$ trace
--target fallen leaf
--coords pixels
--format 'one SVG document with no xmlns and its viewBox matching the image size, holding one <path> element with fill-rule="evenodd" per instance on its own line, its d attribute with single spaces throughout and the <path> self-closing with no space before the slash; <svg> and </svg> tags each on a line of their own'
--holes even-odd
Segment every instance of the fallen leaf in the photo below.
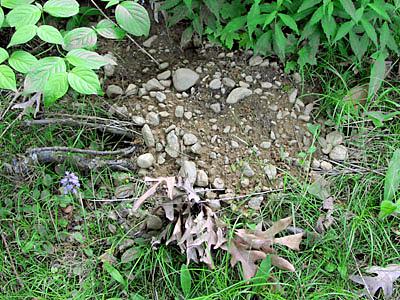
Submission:
<svg viewBox="0 0 400 300">
<path fill-rule="evenodd" d="M 303 233 L 299 233 L 297 234 L 291 235 L 279 238 L 275 238 L 274 241 L 275 244 L 278 244 L 286 246 L 291 249 L 296 250 L 300 250 L 299 247 L 300 244 L 303 236 Z"/>
<path fill-rule="evenodd" d="M 121 263 L 128 263 L 134 261 L 137 257 L 138 252 L 137 251 L 135 248 L 130 248 L 124 252 L 121 257 Z"/>
<path fill-rule="evenodd" d="M 136 185 L 131 183 L 129 184 L 121 185 L 117 187 L 116 187 L 114 195 L 116 197 L 114 198 L 121 199 L 130 197 L 135 193 Z"/>
<path fill-rule="evenodd" d="M 383 294 L 385 299 L 389 299 L 393 293 L 393 284 L 400 276 L 400 265 L 392 264 L 385 268 L 377 266 L 370 267 L 364 272 L 372 274 L 374 273 L 378 276 L 363 276 L 353 275 L 349 277 L 352 281 L 364 285 L 365 287 L 362 295 L 366 296 L 370 299 L 374 299 L 373 298 L 379 289 L 383 289 Z"/>
</svg>

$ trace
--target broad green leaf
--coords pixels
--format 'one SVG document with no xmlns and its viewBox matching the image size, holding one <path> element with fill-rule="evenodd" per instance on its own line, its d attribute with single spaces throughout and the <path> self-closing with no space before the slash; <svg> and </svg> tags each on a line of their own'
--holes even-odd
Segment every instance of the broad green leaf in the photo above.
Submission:
<svg viewBox="0 0 400 300">
<path fill-rule="evenodd" d="M 0 6 L 0 29 L 2 27 L 4 20 L 4 12 L 2 8 Z"/>
<path fill-rule="evenodd" d="M 368 97 L 372 97 L 376 95 L 377 92 L 381 86 L 384 80 L 386 71 L 386 67 L 385 60 L 387 56 L 386 54 L 381 51 L 379 51 L 377 55 L 376 59 L 371 69 L 370 79 L 369 86 Z"/>
<path fill-rule="evenodd" d="M 272 36 L 272 30 L 268 30 L 268 31 L 261 35 L 257 40 L 255 48 L 256 53 L 259 53 L 263 55 L 266 55 L 272 52 L 272 42 L 271 44 Z"/>
<path fill-rule="evenodd" d="M 267 282 L 271 269 L 272 264 L 270 255 L 267 255 L 265 259 L 263 259 L 258 268 L 257 272 L 255 276 L 252 280 L 255 284 L 260 284 L 260 285 L 266 282 Z"/>
<path fill-rule="evenodd" d="M 65 18 L 73 16 L 79 13 L 79 4 L 77 1 L 73 0 L 50 0 L 45 3 L 43 7 L 44 11 L 51 15 L 51 16 Z"/>
<path fill-rule="evenodd" d="M 354 26 L 354 21 L 350 21 L 343 23 L 339 28 L 337 32 L 334 41 L 333 39 L 333 43 L 335 43 L 340 40 L 347 35 Z"/>
<path fill-rule="evenodd" d="M 400 201 L 399 201 L 396 203 L 390 201 L 385 200 L 381 202 L 380 209 L 379 217 L 382 218 L 384 218 L 396 212 L 399 213 L 400 213 Z"/>
<path fill-rule="evenodd" d="M 189 10 L 192 11 L 192 0 L 183 0 L 184 3 Z"/>
<path fill-rule="evenodd" d="M 398 149 L 394 151 L 394 152 L 388 167 L 385 178 L 384 189 L 384 201 L 392 201 L 395 195 L 398 191 L 400 183 L 400 149 Z"/>
<path fill-rule="evenodd" d="M 334 35 L 335 35 L 336 29 L 336 23 L 334 17 L 330 15 L 326 15 L 326 14 L 322 17 L 322 21 L 321 22 L 323 30 L 328 40 L 329 42 Z"/>
<path fill-rule="evenodd" d="M 383 50 L 386 46 L 387 47 L 398 54 L 399 53 L 399 49 L 395 40 L 391 32 L 387 23 L 385 21 L 380 30 L 380 46 Z"/>
<path fill-rule="evenodd" d="M 354 31 L 350 31 L 349 34 L 349 40 L 351 48 L 356 56 L 359 62 L 361 62 L 363 57 L 367 50 L 369 45 L 369 39 L 367 34 L 364 34 L 363 37 L 359 38 L 359 37 Z"/>
<path fill-rule="evenodd" d="M 182 32 L 181 36 L 180 45 L 181 48 L 185 48 L 190 42 L 192 40 L 193 34 L 193 26 L 189 26 Z"/>
<path fill-rule="evenodd" d="M 361 19 L 361 23 L 365 31 L 368 36 L 373 42 L 378 48 L 378 41 L 376 32 L 374 28 L 369 22 L 367 19 L 363 18 Z"/>
<path fill-rule="evenodd" d="M 38 28 L 37 33 L 40 39 L 48 43 L 63 45 L 64 43 L 64 39 L 58 29 L 52 26 L 48 25 L 42 25 Z"/>
<path fill-rule="evenodd" d="M 316 7 L 322 0 L 304 0 L 306 1 L 302 1 L 302 5 L 299 7 L 298 12 L 299 12 L 303 11 L 312 7 Z"/>
<path fill-rule="evenodd" d="M 119 40 L 124 38 L 126 33 L 126 32 L 117 26 L 111 21 L 107 19 L 103 19 L 97 24 L 95 29 L 98 34 L 106 38 L 111 39 L 115 39 Z"/>
<path fill-rule="evenodd" d="M 272 22 L 275 18 L 277 14 L 277 11 L 273 11 L 272 13 L 268 14 L 267 18 L 266 16 L 263 26 L 263 29 L 271 23 L 272 23 Z"/>
<path fill-rule="evenodd" d="M 324 10 L 323 6 L 320 6 L 314 13 L 311 18 L 309 22 L 310 25 L 314 25 L 319 22 L 322 18 L 324 14 Z"/>
<path fill-rule="evenodd" d="M 373 3 L 369 3 L 368 6 L 370 7 L 379 15 L 385 20 L 390 22 L 390 17 L 387 13 L 384 6 L 380 6 L 377 2 Z"/>
<path fill-rule="evenodd" d="M 69 85 L 68 84 L 68 74 L 65 72 L 60 72 L 62 73 L 57 73 L 52 75 L 45 84 L 44 86 L 43 93 L 43 99 L 45 106 L 48 106 L 52 104 L 58 99 L 62 97 L 67 93 Z"/>
<path fill-rule="evenodd" d="M 32 3 L 35 0 L 1 0 L 1 6 L 11 9 L 12 9 L 18 6 Z"/>
<path fill-rule="evenodd" d="M 364 11 L 364 7 L 361 7 L 357 9 L 355 13 L 355 17 L 354 21 L 357 23 L 362 19 Z"/>
<path fill-rule="evenodd" d="M 6 60 L 7 58 L 8 60 L 9 55 L 7 51 L 4 48 L 0 47 L 0 64 Z"/>
<path fill-rule="evenodd" d="M 126 286 L 126 282 L 125 280 L 119 271 L 115 268 L 108 262 L 104 262 L 103 265 L 104 270 L 116 281 L 121 284 L 125 286 Z"/>
<path fill-rule="evenodd" d="M 134 247 L 128 249 L 122 254 L 121 259 L 121 263 L 123 263 L 123 264 L 131 262 L 138 258 L 138 252 L 136 248 Z"/>
<path fill-rule="evenodd" d="M 15 91 L 17 90 L 16 87 L 16 80 L 15 75 L 13 71 L 9 66 L 5 65 L 0 65 L 0 89 L 7 89 Z"/>
<path fill-rule="evenodd" d="M 96 74 L 92 70 L 81 67 L 76 67 L 68 73 L 68 81 L 71 87 L 76 91 L 82 94 L 90 95 L 91 94 L 96 94 L 101 95 L 102 93 L 99 80 Z"/>
<path fill-rule="evenodd" d="M 98 53 L 90 51 L 83 49 L 76 49 L 69 51 L 66 56 L 66 58 L 70 64 L 77 67 L 81 67 L 89 69 L 99 69 L 103 66 L 107 65 L 108 64 L 116 65 L 116 63 L 110 59 L 107 58 L 98 54 Z"/>
<path fill-rule="evenodd" d="M 86 27 L 81 27 L 72 30 L 67 33 L 64 37 L 64 43 L 63 48 L 68 51 L 75 49 L 83 48 L 87 49 L 88 48 L 92 48 L 96 45 L 97 41 L 97 37 L 96 33 L 92 28 Z"/>
<path fill-rule="evenodd" d="M 22 5 L 13 9 L 7 14 L 6 19 L 6 20 L 11 27 L 14 27 L 19 28 L 26 25 L 32 25 L 36 24 L 39 20 L 41 16 L 41 11 L 37 6 L 33 5 Z"/>
<path fill-rule="evenodd" d="M 381 127 L 383 126 L 385 121 L 389 121 L 390 120 L 394 117 L 398 115 L 400 115 L 400 111 L 398 111 L 390 113 L 384 113 L 380 111 L 370 111 L 365 114 L 372 122 L 373 122 L 376 127 Z"/>
<path fill-rule="evenodd" d="M 285 25 L 289 27 L 291 29 L 298 34 L 299 34 L 299 31 L 296 22 L 293 18 L 288 15 L 279 13 L 278 15 Z"/>
<path fill-rule="evenodd" d="M 181 266 L 180 275 L 180 280 L 181 286 L 183 293 L 185 296 L 185 298 L 188 298 L 191 292 L 192 278 L 189 270 L 186 264 L 184 264 Z"/>
<path fill-rule="evenodd" d="M 252 5 L 247 15 L 247 21 L 248 33 L 250 37 L 251 37 L 254 32 L 256 28 L 260 23 L 258 23 L 258 19 L 260 16 L 260 5 L 259 7 L 260 0 L 255 0 Z"/>
<path fill-rule="evenodd" d="M 207 7 L 213 14 L 217 19 L 219 22 L 220 18 L 220 14 L 222 7 L 223 1 L 213 0 L 203 0 Z"/>
<path fill-rule="evenodd" d="M 132 1 L 125 1 L 121 3 L 116 7 L 115 14 L 116 20 L 120 27 L 129 33 L 135 36 L 142 36 L 142 35 L 146 36 L 149 34 L 150 26 L 150 19 L 146 9 L 139 4 Z"/>
<path fill-rule="evenodd" d="M 29 72 L 30 70 L 37 62 L 38 61 L 35 56 L 34 56 L 28 52 L 21 50 L 17 50 L 19 51 L 14 51 L 11 55 L 8 61 L 9 65 L 17 71 L 24 74 Z"/>
<path fill-rule="evenodd" d="M 10 42 L 7 47 L 8 48 L 15 45 L 22 44 L 26 43 L 34 38 L 36 34 L 37 30 L 37 26 L 35 25 L 24 25 L 26 26 L 19 27 L 12 36 Z"/>
<path fill-rule="evenodd" d="M 26 75 L 24 83 L 24 92 L 27 93 L 42 92 L 46 83 L 52 75 L 59 73 L 66 72 L 66 67 L 65 63 L 63 59 L 59 57 L 46 57 L 39 60 Z"/>
<path fill-rule="evenodd" d="M 285 57 L 285 55 L 286 45 L 287 41 L 285 36 L 281 29 L 280 25 L 276 24 L 275 25 L 274 29 L 275 27 L 274 33 L 275 41 L 277 48 L 277 50 L 276 48 L 279 58 L 283 61 Z"/>
<path fill-rule="evenodd" d="M 111 1 L 106 1 L 108 2 L 105 8 L 107 9 L 108 8 L 118 4 L 120 1 L 118 0 L 109 0 Z"/>
<path fill-rule="evenodd" d="M 356 11 L 355 7 L 353 3 L 353 1 L 349 0 L 340 0 L 340 2 L 344 9 L 350 17 L 354 20 L 356 20 Z"/>
</svg>

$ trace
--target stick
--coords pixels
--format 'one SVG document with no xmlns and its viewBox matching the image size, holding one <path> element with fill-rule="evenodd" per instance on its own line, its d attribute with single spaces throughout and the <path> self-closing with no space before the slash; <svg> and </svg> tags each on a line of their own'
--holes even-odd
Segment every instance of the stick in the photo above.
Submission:
<svg viewBox="0 0 400 300">
<path fill-rule="evenodd" d="M 147 51 L 142 47 L 127 33 L 126 35 L 128 38 L 130 40 L 144 53 L 154 62 L 159 66 L 160 65 L 154 57 Z M 120 26 L 107 16 L 104 12 L 97 4 L 94 0 L 91 0 L 91 2 L 100 12 L 103 16 L 115 25 L 115 26 L 120 27 Z"/>
<path fill-rule="evenodd" d="M 101 156 L 110 155 L 127 155 L 133 153 L 136 149 L 135 145 L 131 147 L 122 149 L 114 151 L 100 151 L 85 149 L 74 148 L 64 147 L 50 147 L 32 148 L 27 150 L 26 153 L 31 155 L 32 154 L 42 152 L 68 152 L 79 153 L 89 155 Z"/>
<path fill-rule="evenodd" d="M 18 283 L 21 287 L 24 287 L 24 285 L 20 278 L 18 273 L 16 269 L 11 255 L 9 249 L 6 237 L 4 233 L 2 232 L 1 234 L 2 240 L 6 250 L 8 256 L 9 256 L 11 267 L 13 271 L 15 276 Z"/>
<path fill-rule="evenodd" d="M 133 138 L 137 135 L 141 135 L 140 133 L 128 128 L 122 128 L 105 124 L 101 124 L 79 121 L 71 119 L 53 119 L 49 119 L 29 120 L 23 122 L 23 125 L 27 126 L 40 125 L 59 124 L 66 125 L 74 127 L 85 126 L 102 130 L 113 134 L 125 136 L 129 138 Z"/>
</svg>

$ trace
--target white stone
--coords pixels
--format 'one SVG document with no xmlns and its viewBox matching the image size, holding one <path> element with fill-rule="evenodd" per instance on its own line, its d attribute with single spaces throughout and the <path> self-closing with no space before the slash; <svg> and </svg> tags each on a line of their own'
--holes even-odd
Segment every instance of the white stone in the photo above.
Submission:
<svg viewBox="0 0 400 300">
<path fill-rule="evenodd" d="M 342 145 L 338 145 L 334 147 L 333 147 L 332 151 L 329 153 L 329 157 L 333 160 L 338 161 L 343 161 L 347 159 L 348 155 L 348 151 L 346 147 Z"/>
<path fill-rule="evenodd" d="M 186 68 L 180 68 L 175 71 L 172 78 L 174 87 L 178 92 L 182 92 L 187 90 L 189 89 L 197 83 L 200 77 L 196 72 L 190 69 Z"/>
<path fill-rule="evenodd" d="M 226 102 L 229 104 L 234 104 L 241 100 L 242 100 L 251 95 L 252 95 L 252 91 L 249 89 L 241 87 L 237 88 L 236 88 L 233 90 L 231 92 L 228 96 Z"/>
<path fill-rule="evenodd" d="M 145 169 L 149 168 L 154 164 L 155 160 L 154 156 L 150 153 L 146 153 L 141 155 L 137 158 L 137 165 L 141 168 Z"/>
<path fill-rule="evenodd" d="M 207 173 L 203 170 L 198 170 L 195 184 L 200 187 L 207 187 L 209 183 L 209 181 Z"/>
<path fill-rule="evenodd" d="M 185 146 L 189 146 L 193 145 L 197 143 L 198 139 L 195 135 L 190 133 L 185 133 L 187 134 L 184 134 L 182 138 L 183 140 L 183 142 Z"/>
</svg>

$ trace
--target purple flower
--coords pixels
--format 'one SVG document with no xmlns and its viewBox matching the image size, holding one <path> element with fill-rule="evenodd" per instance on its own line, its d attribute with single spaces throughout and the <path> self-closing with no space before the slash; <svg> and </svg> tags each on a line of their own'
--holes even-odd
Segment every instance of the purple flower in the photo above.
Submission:
<svg viewBox="0 0 400 300">
<path fill-rule="evenodd" d="M 73 173 L 69 172 L 65 172 L 65 176 L 64 177 L 60 182 L 63 189 L 64 194 L 67 194 L 71 192 L 74 194 L 78 193 L 77 192 L 77 190 L 80 186 L 79 180 L 77 176 Z"/>
</svg>

